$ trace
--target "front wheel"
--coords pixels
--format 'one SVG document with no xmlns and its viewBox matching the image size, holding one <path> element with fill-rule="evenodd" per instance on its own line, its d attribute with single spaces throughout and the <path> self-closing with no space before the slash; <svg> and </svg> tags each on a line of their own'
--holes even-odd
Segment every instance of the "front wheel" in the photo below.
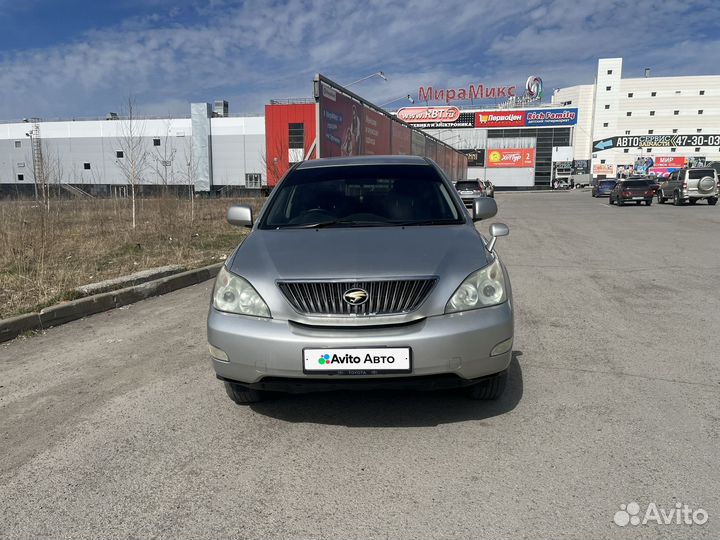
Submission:
<svg viewBox="0 0 720 540">
<path fill-rule="evenodd" d="M 502 395 L 505 389 L 507 380 L 507 370 L 505 370 L 485 380 L 470 387 L 468 391 L 468 395 L 471 399 L 478 400 L 496 400 Z"/>
<path fill-rule="evenodd" d="M 234 383 L 224 382 L 225 388 L 228 397 L 234 402 L 239 405 L 255 403 L 261 401 L 266 397 L 265 392 L 251 389 L 245 387 Z"/>
<path fill-rule="evenodd" d="M 662 196 L 662 191 L 660 190 L 658 190 L 657 195 L 657 199 L 659 204 L 663 204 L 665 203 L 667 199 L 666 198 Z"/>
<path fill-rule="evenodd" d="M 649 206 L 652 204 L 652 199 L 647 199 L 645 202 L 646 205 Z"/>
<path fill-rule="evenodd" d="M 681 206 L 683 203 L 682 199 L 679 196 L 678 192 L 674 192 L 673 197 L 673 204 L 676 206 Z"/>
</svg>

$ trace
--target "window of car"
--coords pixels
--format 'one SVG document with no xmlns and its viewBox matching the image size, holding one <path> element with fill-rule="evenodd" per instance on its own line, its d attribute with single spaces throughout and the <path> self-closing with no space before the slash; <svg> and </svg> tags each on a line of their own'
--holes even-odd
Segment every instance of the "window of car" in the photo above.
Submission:
<svg viewBox="0 0 720 540">
<path fill-rule="evenodd" d="M 623 182 L 623 187 L 628 188 L 638 188 L 647 187 L 649 184 L 648 180 L 643 180 L 637 179 L 639 180 L 630 180 Z"/>
<path fill-rule="evenodd" d="M 689 179 L 700 179 L 707 176 L 714 177 L 715 170 L 711 168 L 707 168 L 703 169 L 689 169 L 688 174 Z"/>
<path fill-rule="evenodd" d="M 599 183 L 599 187 L 612 187 L 617 183 L 614 181 L 610 180 L 608 181 L 602 181 Z"/>
<path fill-rule="evenodd" d="M 352 227 L 459 224 L 465 222 L 464 211 L 457 206 L 440 174 L 433 167 L 424 165 L 356 165 L 301 168 L 291 171 L 278 186 L 258 227 L 264 229 L 315 227 Z"/>
<path fill-rule="evenodd" d="M 456 189 L 459 191 L 463 191 L 478 190 L 479 186 L 478 182 L 474 181 L 460 181 L 456 183 Z"/>
</svg>

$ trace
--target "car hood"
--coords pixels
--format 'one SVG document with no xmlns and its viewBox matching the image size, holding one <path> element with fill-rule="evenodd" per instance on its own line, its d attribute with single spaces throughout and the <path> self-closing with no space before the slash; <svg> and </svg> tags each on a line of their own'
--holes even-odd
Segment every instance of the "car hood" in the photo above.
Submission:
<svg viewBox="0 0 720 540">
<path fill-rule="evenodd" d="M 408 321 L 442 313 L 447 300 L 470 273 L 489 264 L 493 256 L 488 253 L 477 230 L 471 224 L 444 226 L 376 227 L 305 229 L 255 230 L 243 242 L 228 265 L 230 271 L 247 279 L 267 303 L 274 319 L 286 319 L 314 324 L 313 318 L 295 312 L 282 294 L 277 282 L 284 280 L 365 280 L 437 276 L 437 281 L 428 298 L 417 311 L 400 316 L 389 317 L 387 323 Z M 373 317 L 354 324 L 382 324 L 382 318 Z"/>
<path fill-rule="evenodd" d="M 230 267 L 231 271 L 243 276 L 256 274 L 277 279 L 349 279 L 441 275 L 454 268 L 472 271 L 489 263 L 488 255 L 474 226 L 446 226 L 372 227 L 303 229 L 255 230 L 238 249 Z"/>
</svg>

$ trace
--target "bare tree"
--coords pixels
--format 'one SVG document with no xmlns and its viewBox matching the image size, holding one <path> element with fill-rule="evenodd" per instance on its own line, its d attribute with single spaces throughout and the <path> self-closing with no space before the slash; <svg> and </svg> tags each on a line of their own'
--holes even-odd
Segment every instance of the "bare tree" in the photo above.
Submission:
<svg viewBox="0 0 720 540">
<path fill-rule="evenodd" d="M 194 200 L 195 196 L 194 192 L 194 188 L 197 177 L 198 167 L 198 162 L 193 154 L 192 145 L 189 139 L 186 138 L 185 144 L 183 146 L 183 168 L 181 174 L 183 181 L 187 182 L 188 186 L 188 192 L 190 203 L 190 218 L 191 224 L 194 220 Z"/>
<path fill-rule="evenodd" d="M 136 229 L 136 193 L 137 187 L 142 181 L 147 168 L 149 155 L 143 139 L 145 122 L 138 119 L 134 98 L 130 95 L 124 105 L 123 118 L 119 123 L 119 136 L 118 141 L 123 157 L 115 160 L 130 189 L 132 204 L 132 228 Z"/>
<path fill-rule="evenodd" d="M 165 123 L 165 132 L 163 137 L 159 146 L 153 146 L 152 163 L 152 167 L 164 188 L 166 190 L 168 185 L 174 183 L 174 160 L 176 153 L 176 149 L 174 143 L 174 139 L 171 135 L 171 131 L 172 119 L 168 119 Z"/>
</svg>

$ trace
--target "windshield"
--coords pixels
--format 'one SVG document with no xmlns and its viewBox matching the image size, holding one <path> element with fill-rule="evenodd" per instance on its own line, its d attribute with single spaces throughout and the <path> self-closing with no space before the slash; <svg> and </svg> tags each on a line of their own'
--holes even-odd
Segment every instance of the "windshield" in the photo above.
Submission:
<svg viewBox="0 0 720 540">
<path fill-rule="evenodd" d="M 294 170 L 280 183 L 259 226 L 262 229 L 316 227 L 343 227 L 442 224 L 456 224 L 465 222 L 462 212 L 454 203 L 441 177 L 433 167 L 422 165 L 375 165 L 371 166 L 331 166 Z"/>
<path fill-rule="evenodd" d="M 633 180 L 631 181 L 627 181 L 623 183 L 623 187 L 626 188 L 645 188 L 649 185 L 647 180 Z"/>
<path fill-rule="evenodd" d="M 692 169 L 688 171 L 690 179 L 700 179 L 707 176 L 714 178 L 714 173 L 715 173 L 714 169 Z"/>
<path fill-rule="evenodd" d="M 479 190 L 479 186 L 477 182 L 457 182 L 456 185 L 456 189 L 459 191 L 466 191 Z"/>
</svg>

